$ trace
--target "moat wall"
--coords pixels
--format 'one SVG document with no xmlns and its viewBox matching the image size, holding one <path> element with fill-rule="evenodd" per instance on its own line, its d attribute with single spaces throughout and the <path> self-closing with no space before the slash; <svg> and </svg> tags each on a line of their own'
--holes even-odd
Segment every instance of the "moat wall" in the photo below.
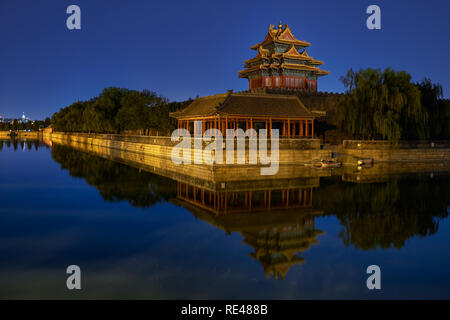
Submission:
<svg viewBox="0 0 450 320">
<path fill-rule="evenodd" d="M 384 141 L 345 141 L 339 152 L 346 152 L 348 157 L 351 161 L 345 167 L 336 169 L 318 169 L 311 166 L 292 164 L 280 164 L 278 173 L 273 176 L 260 175 L 260 165 L 212 165 L 198 164 L 176 165 L 170 158 L 174 143 L 166 137 L 125 136 L 113 135 L 50 133 L 43 133 L 44 142 L 50 145 L 54 143 L 66 145 L 78 150 L 91 153 L 178 181 L 202 188 L 215 191 L 226 190 L 232 191 L 254 189 L 276 189 L 281 187 L 313 187 L 318 185 L 319 178 L 334 175 L 341 176 L 344 181 L 361 183 L 385 181 L 389 176 L 413 173 L 435 174 L 450 171 L 449 153 L 450 149 L 445 142 L 424 145 L 419 145 L 411 142 L 395 147 Z M 306 149 L 319 147 L 316 141 L 298 141 L 293 140 L 280 142 L 285 151 L 301 153 L 305 151 L 318 158 L 324 154 L 329 155 L 330 150 L 325 153 L 317 149 Z M 373 167 L 356 170 L 356 158 L 370 158 L 375 159 Z M 301 147 L 305 149 L 295 149 Z"/>
<path fill-rule="evenodd" d="M 16 138 L 21 139 L 38 139 L 41 137 L 41 133 L 36 131 L 29 132 L 23 131 L 15 131 L 13 134 Z M 4 139 L 6 138 L 10 138 L 11 136 L 11 132 L 9 131 L 0 131 L 0 138 Z"/>
<path fill-rule="evenodd" d="M 280 164 L 278 172 L 272 176 L 260 175 L 260 165 L 218 165 L 190 164 L 176 165 L 171 158 L 171 151 L 175 143 L 166 137 L 157 137 L 81 134 L 52 133 L 43 133 L 43 141 L 49 145 L 58 144 L 65 145 L 81 151 L 92 153 L 105 158 L 119 162 L 178 181 L 187 183 L 191 185 L 215 191 L 220 190 L 234 191 L 246 189 L 258 189 L 265 190 L 285 188 L 312 187 L 318 186 L 320 176 L 328 176 L 332 173 L 328 170 L 318 170 L 309 166 L 298 165 Z M 314 151 L 322 152 L 324 150 L 305 149 L 312 156 Z M 294 143 L 287 143 L 285 147 L 299 146 Z M 311 141 L 311 145 L 315 147 L 316 141 Z M 296 150 L 301 153 L 304 150 Z"/>
<path fill-rule="evenodd" d="M 123 135 L 101 134 L 65 133 L 47 133 L 43 132 L 43 138 L 54 142 L 74 145 L 81 144 L 99 146 L 124 151 L 154 156 L 170 160 L 172 159 L 172 149 L 179 142 L 173 142 L 170 137 L 146 136 L 129 136 Z M 320 139 L 279 139 L 279 164 L 302 164 L 309 163 L 315 159 L 323 159 L 332 157 L 330 150 L 320 150 Z M 248 140 L 246 146 L 246 156 L 245 163 L 248 163 Z M 235 153 L 234 163 L 237 163 L 237 153 Z M 270 155 L 270 139 L 267 145 Z M 224 162 L 226 162 L 226 153 L 224 149 Z M 192 148 L 192 155 L 195 156 L 195 152 Z M 203 148 L 208 144 L 209 143 L 203 143 Z"/>
<path fill-rule="evenodd" d="M 448 162 L 450 159 L 450 141 L 442 141 L 430 143 L 406 142 L 401 142 L 396 146 L 386 141 L 374 141 L 352 140 L 344 140 L 343 143 L 341 152 L 345 155 L 360 158 L 371 158 L 376 162 L 437 162 L 441 161 Z"/>
</svg>

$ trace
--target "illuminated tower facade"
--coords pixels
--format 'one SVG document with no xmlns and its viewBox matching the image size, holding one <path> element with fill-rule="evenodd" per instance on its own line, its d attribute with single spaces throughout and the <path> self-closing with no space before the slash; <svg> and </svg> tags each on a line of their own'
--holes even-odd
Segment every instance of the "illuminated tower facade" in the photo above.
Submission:
<svg viewBox="0 0 450 320">
<path fill-rule="evenodd" d="M 317 91 L 317 83 L 318 77 L 329 74 L 329 72 L 320 69 L 318 66 L 324 63 L 311 57 L 306 53 L 306 48 L 310 46 L 310 43 L 296 39 L 291 30 L 286 23 L 283 28 L 281 21 L 277 29 L 271 24 L 264 41 L 253 46 L 250 48 L 258 52 L 255 57 L 245 61 L 244 70 L 239 71 L 239 77 L 248 79 L 250 90 L 261 88 L 275 88 L 300 91 Z"/>
</svg>

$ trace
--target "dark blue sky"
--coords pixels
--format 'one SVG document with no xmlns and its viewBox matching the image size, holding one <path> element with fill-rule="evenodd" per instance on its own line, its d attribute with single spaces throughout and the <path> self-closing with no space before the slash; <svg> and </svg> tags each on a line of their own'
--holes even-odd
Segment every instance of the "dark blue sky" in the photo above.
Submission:
<svg viewBox="0 0 450 320">
<path fill-rule="evenodd" d="M 0 0 L 0 114 L 4 117 L 19 117 L 24 111 L 31 119 L 41 119 L 77 100 L 86 100 L 98 94 L 104 87 L 117 86 L 132 89 L 151 89 L 166 96 L 171 100 L 182 100 L 187 98 L 224 92 L 228 89 L 243 90 L 248 88 L 247 80 L 237 78 L 237 72 L 243 67 L 243 61 L 255 55 L 249 46 L 264 40 L 269 24 L 288 23 L 297 38 L 311 43 L 308 54 L 325 62 L 322 68 L 332 73 L 319 79 L 319 91 L 344 91 L 339 79 L 350 68 L 389 67 L 410 72 L 416 82 L 426 77 L 443 84 L 445 97 L 449 97 L 450 79 L 450 35 L 449 2 L 444 0 L 410 1 L 403 0 L 389 1 L 376 0 L 314 1 L 216 1 L 70 0 L 21 1 Z M 66 28 L 66 7 L 72 4 L 80 5 L 82 14 L 82 30 L 72 32 Z M 370 31 L 366 27 L 366 7 L 374 3 L 381 7 L 382 29 Z"/>
</svg>

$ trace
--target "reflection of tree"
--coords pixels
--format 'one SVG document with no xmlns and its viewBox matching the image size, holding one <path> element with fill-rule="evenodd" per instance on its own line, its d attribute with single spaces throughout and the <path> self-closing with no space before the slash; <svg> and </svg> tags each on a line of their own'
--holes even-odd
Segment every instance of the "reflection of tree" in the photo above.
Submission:
<svg viewBox="0 0 450 320">
<path fill-rule="evenodd" d="M 68 169 L 71 176 L 85 179 L 87 183 L 96 187 L 101 195 L 105 200 L 113 202 L 126 200 L 132 205 L 138 207 L 149 207 L 161 201 L 176 196 L 176 182 L 166 178 L 143 171 L 93 155 L 72 149 L 73 148 L 58 145 L 54 145 L 52 149 L 52 156 L 55 161 L 61 164 L 62 169 Z"/>
<path fill-rule="evenodd" d="M 450 181 L 443 179 L 436 178 L 432 180 L 424 177 L 403 179 L 393 179 L 387 182 L 370 184 L 330 183 L 322 183 L 320 188 L 316 191 L 315 204 L 329 214 L 336 215 L 344 228 L 340 235 L 346 246 L 352 244 L 356 247 L 363 249 L 388 248 L 392 246 L 398 248 L 402 248 L 406 240 L 415 236 L 428 236 L 437 232 L 440 219 L 447 218 L 449 211 Z"/>
</svg>

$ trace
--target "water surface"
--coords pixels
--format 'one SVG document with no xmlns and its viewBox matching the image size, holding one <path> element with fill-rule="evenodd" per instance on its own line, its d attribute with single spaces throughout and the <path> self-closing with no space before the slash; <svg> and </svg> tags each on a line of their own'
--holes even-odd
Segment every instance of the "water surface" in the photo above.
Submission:
<svg viewBox="0 0 450 320">
<path fill-rule="evenodd" d="M 0 141 L 0 298 L 115 298 L 188 299 L 209 298 L 229 299 L 402 298 L 450 298 L 450 224 L 448 220 L 450 197 L 450 175 L 442 172 L 387 176 L 374 183 L 343 182 L 340 176 L 322 177 L 316 186 L 289 187 L 270 190 L 270 203 L 268 199 L 269 190 L 243 191 L 228 194 L 216 193 L 88 153 L 57 145 L 51 148 L 38 141 L 8 141 Z M 80 265 L 82 272 L 82 291 L 66 290 L 66 267 L 73 264 Z M 366 267 L 372 264 L 380 265 L 382 273 L 382 290 L 371 291 L 366 288 Z"/>
</svg>

